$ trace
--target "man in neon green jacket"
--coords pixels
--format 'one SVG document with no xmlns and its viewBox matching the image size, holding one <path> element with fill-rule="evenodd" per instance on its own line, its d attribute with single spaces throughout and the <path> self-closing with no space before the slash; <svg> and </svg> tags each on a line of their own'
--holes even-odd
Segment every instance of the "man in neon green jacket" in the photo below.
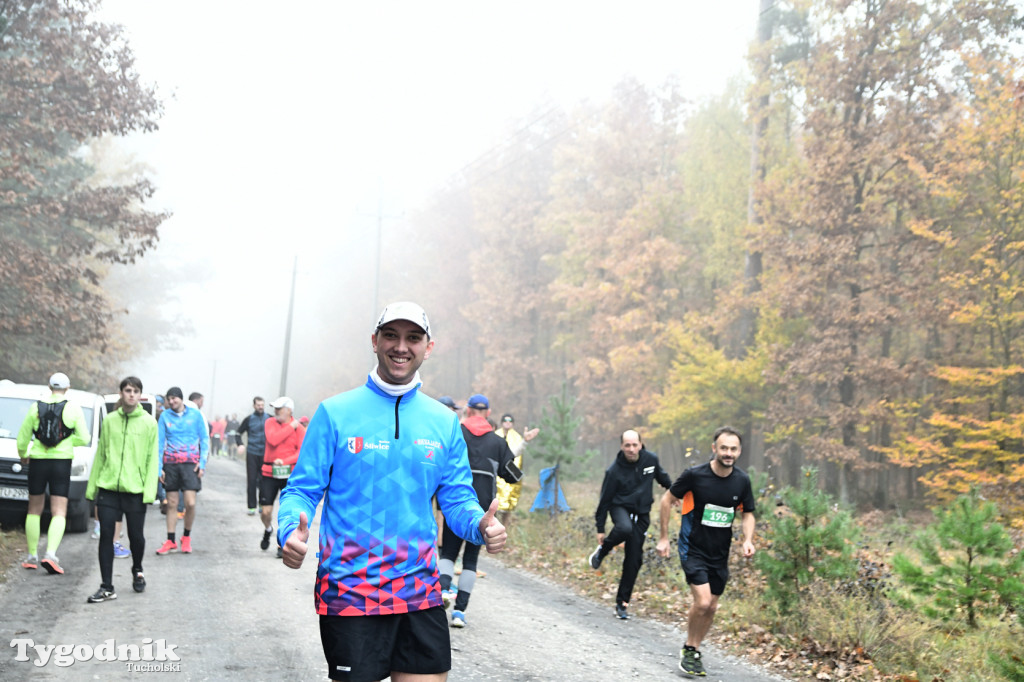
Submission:
<svg viewBox="0 0 1024 682">
<path fill-rule="evenodd" d="M 113 542 L 116 525 L 124 513 L 132 556 L 133 590 L 142 593 L 146 585 L 142 564 L 145 547 L 144 526 L 147 507 L 156 499 L 159 464 L 159 439 L 157 421 L 139 406 L 143 389 L 141 380 L 132 375 L 121 381 L 118 407 L 104 422 L 86 492 L 87 499 L 95 500 L 100 523 L 99 558 L 102 582 L 98 591 L 86 599 L 90 604 L 116 599 L 112 576 L 114 553 Z"/>
<path fill-rule="evenodd" d="M 37 569 L 40 562 L 50 574 L 64 574 L 55 554 L 65 532 L 71 470 L 75 446 L 88 444 L 89 435 L 83 412 L 79 406 L 67 401 L 65 395 L 71 384 L 66 374 L 57 372 L 48 379 L 52 396 L 31 405 L 18 433 L 17 448 L 23 467 L 31 462 L 28 473 L 29 500 L 25 525 L 28 548 L 28 556 L 21 566 L 28 569 Z M 60 410 L 61 440 L 47 447 L 40 439 L 40 402 L 47 411 Z M 49 486 L 51 519 L 47 532 L 47 551 L 41 563 L 37 557 L 41 528 L 41 519 L 47 486 Z"/>
</svg>

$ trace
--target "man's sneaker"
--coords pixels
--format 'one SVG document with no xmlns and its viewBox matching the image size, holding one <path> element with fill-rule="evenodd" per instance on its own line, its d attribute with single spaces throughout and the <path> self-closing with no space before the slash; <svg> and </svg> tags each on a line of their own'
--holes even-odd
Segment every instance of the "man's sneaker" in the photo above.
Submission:
<svg viewBox="0 0 1024 682">
<path fill-rule="evenodd" d="M 602 562 L 603 558 L 601 555 L 601 545 L 598 545 L 594 552 L 589 556 L 588 562 L 592 569 L 597 570 L 600 566 Z"/>
<path fill-rule="evenodd" d="M 616 616 L 620 619 L 624 620 L 628 620 L 630 617 L 627 610 L 627 606 L 624 604 L 617 604 L 615 610 Z"/>
<path fill-rule="evenodd" d="M 260 542 L 260 546 L 261 550 L 267 550 L 269 546 L 271 536 L 273 531 L 272 530 L 265 530 L 262 538 Z"/>
<path fill-rule="evenodd" d="M 178 546 L 176 542 L 172 540 L 167 539 L 160 548 L 156 550 L 156 555 L 165 555 L 171 552 L 178 550 Z"/>
<path fill-rule="evenodd" d="M 26 557 L 22 563 L 22 567 L 26 569 L 38 569 L 38 557 L 34 554 Z"/>
<path fill-rule="evenodd" d="M 250 508 L 246 511 L 249 516 L 253 516 L 257 514 L 257 509 L 255 508 Z"/>
<path fill-rule="evenodd" d="M 58 558 L 52 554 L 47 554 L 40 562 L 50 575 L 62 575 L 66 572 L 59 564 Z"/>
<path fill-rule="evenodd" d="M 181 545 L 181 553 L 192 553 L 192 549 L 191 540 L 190 536 L 186 536 L 182 538 Z"/>
<path fill-rule="evenodd" d="M 135 574 L 132 585 L 135 592 L 142 593 L 145 589 L 146 585 L 146 581 L 142 572 Z"/>
<path fill-rule="evenodd" d="M 467 626 L 465 615 L 462 611 L 455 610 L 452 614 L 451 619 L 451 628 L 463 628 Z"/>
<path fill-rule="evenodd" d="M 117 597 L 116 593 L 112 590 L 107 590 L 101 586 L 97 591 L 97 592 L 87 598 L 87 603 L 98 603 L 110 600 L 116 599 Z"/>
<path fill-rule="evenodd" d="M 114 541 L 114 554 L 115 558 L 127 558 L 131 556 L 131 553 L 129 549 L 125 547 L 119 542 Z"/>
<path fill-rule="evenodd" d="M 700 652 L 694 649 L 689 649 L 684 647 L 681 651 L 681 655 L 679 665 L 679 669 L 683 672 L 690 675 L 704 677 L 706 673 L 701 660 L 701 656 Z"/>
<path fill-rule="evenodd" d="M 283 558 L 283 549 L 279 544 L 276 551 L 276 558 L 281 559 Z"/>
<path fill-rule="evenodd" d="M 442 590 L 442 600 L 443 606 L 446 610 L 453 604 L 457 595 L 457 591 L 450 589 Z"/>
<path fill-rule="evenodd" d="M 98 520 L 94 520 L 94 525 L 93 530 L 91 534 L 91 539 L 99 539 L 100 535 L 100 524 Z"/>
<path fill-rule="evenodd" d="M 178 511 L 177 514 L 178 519 L 183 519 L 184 517 L 184 511 Z"/>
</svg>

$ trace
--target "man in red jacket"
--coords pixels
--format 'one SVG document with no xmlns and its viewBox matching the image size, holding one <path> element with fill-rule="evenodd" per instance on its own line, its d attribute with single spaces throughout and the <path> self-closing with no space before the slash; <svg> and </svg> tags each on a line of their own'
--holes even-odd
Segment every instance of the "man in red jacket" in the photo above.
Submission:
<svg viewBox="0 0 1024 682">
<path fill-rule="evenodd" d="M 273 507 L 280 491 L 285 487 L 288 478 L 297 460 L 306 428 L 293 416 L 294 402 L 290 397 L 281 397 L 269 404 L 274 410 L 274 419 L 268 419 L 264 424 L 266 443 L 260 488 L 261 520 L 264 526 L 264 532 L 260 544 L 262 550 L 268 549 L 271 535 L 275 532 L 272 523 Z M 277 558 L 282 558 L 283 552 L 279 543 L 277 550 Z"/>
</svg>

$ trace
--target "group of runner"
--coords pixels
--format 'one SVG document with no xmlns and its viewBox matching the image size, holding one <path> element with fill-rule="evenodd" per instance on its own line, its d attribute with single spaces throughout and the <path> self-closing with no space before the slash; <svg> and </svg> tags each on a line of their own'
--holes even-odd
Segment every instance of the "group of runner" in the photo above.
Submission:
<svg viewBox="0 0 1024 682">
<path fill-rule="evenodd" d="M 294 403 L 284 396 L 273 402 L 274 419 L 262 414 L 262 398 L 254 399 L 254 414 L 241 425 L 248 430 L 249 461 L 256 432 L 264 436 L 260 475 L 261 549 L 269 548 L 274 498 L 280 493 L 277 535 L 280 556 L 287 567 L 300 568 L 308 551 L 310 520 L 323 500 L 314 599 L 329 676 L 338 680 L 445 680 L 452 664 L 447 606 L 455 601 L 450 627 L 464 627 L 478 548 L 500 553 L 508 536 L 498 514 L 497 480 L 516 483 L 521 475 L 509 444 L 488 422 L 490 402 L 480 393 L 467 400 L 465 419 L 421 392 L 419 369 L 435 346 L 426 312 L 415 303 L 403 302 L 386 306 L 369 336 L 377 362 L 362 386 L 323 400 L 307 426 L 293 417 Z M 159 423 L 138 406 L 143 384 L 134 376 L 122 380 L 118 406 L 111 415 L 121 426 L 102 430 L 87 494 L 99 507 L 101 586 L 90 603 L 117 598 L 111 578 L 115 523 L 124 515 L 128 527 L 134 590 L 144 591 L 142 530 L 147 506 L 156 499 L 158 481 L 165 485 L 169 504 L 184 489 L 186 512 L 180 552 L 191 553 L 191 528 L 209 448 L 209 433 L 199 411 L 184 404 L 180 388 L 168 389 Z M 668 521 L 673 504 L 682 504 L 684 515 L 677 549 L 694 599 L 679 668 L 691 675 L 705 675 L 699 651 L 728 578 L 727 560 L 734 516 L 742 514 L 744 555 L 753 555 L 754 505 L 748 477 L 734 465 L 742 450 L 739 432 L 725 426 L 714 434 L 713 461 L 683 472 L 662 497 L 658 553 L 668 555 Z M 638 433 L 630 429 L 622 435 L 622 451 L 606 474 L 597 520 L 599 546 L 588 560 L 595 570 L 618 542 L 628 543 L 616 614 L 624 617 L 642 554 L 643 533 L 649 524 L 653 479 L 666 486 L 668 479 L 654 455 L 644 449 Z M 61 467 L 36 466 L 34 449 L 27 534 L 30 554 L 24 565 L 32 569 L 38 540 L 38 512 L 48 483 L 54 510 L 54 492 L 66 478 Z M 72 405 L 65 406 L 63 425 L 72 430 L 58 445 L 39 453 L 72 448 L 80 421 Z M 54 553 L 63 528 L 51 522 L 43 565 L 49 572 L 61 572 Z M 437 530 L 431 502 L 434 498 L 445 516 L 441 560 L 437 559 Z M 451 589 L 454 561 L 464 540 L 468 543 L 457 593 Z M 55 404 L 69 385 L 65 375 L 55 373 L 50 382 Z M 179 550 L 168 511 L 168 537 L 157 554 Z M 40 416 L 31 410 L 21 431 L 38 431 Z M 604 536 L 605 515 L 610 514 L 616 527 Z"/>
<path fill-rule="evenodd" d="M 744 557 L 754 555 L 755 503 L 749 476 L 735 465 L 742 449 L 742 437 L 736 429 L 724 425 L 713 434 L 711 460 L 686 470 L 673 482 L 661 466 L 656 455 L 645 448 L 637 430 L 627 430 L 621 436 L 621 448 L 612 465 L 606 470 L 595 518 L 598 544 L 586 561 L 596 571 L 614 547 L 625 543 L 622 573 L 616 598 L 615 614 L 622 619 L 629 619 L 628 607 L 635 581 L 642 563 L 643 549 L 653 501 L 652 485 L 655 481 L 667 490 L 661 498 L 659 510 L 660 532 L 656 550 L 663 557 L 669 556 L 669 523 L 673 507 L 680 506 L 682 512 L 677 551 L 692 597 L 687 624 L 687 639 L 680 653 L 679 670 L 694 676 L 706 676 L 700 646 L 709 630 L 729 576 L 728 561 L 734 518 L 741 515 Z M 611 515 L 613 529 L 605 536 L 606 519 Z"/>
</svg>

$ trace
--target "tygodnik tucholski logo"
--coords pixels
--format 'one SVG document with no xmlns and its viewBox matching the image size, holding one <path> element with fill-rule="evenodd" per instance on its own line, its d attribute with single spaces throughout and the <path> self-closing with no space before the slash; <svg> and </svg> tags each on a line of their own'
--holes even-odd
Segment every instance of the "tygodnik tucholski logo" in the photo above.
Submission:
<svg viewBox="0 0 1024 682">
<path fill-rule="evenodd" d="M 108 639 L 94 647 L 87 644 L 37 644 L 30 638 L 11 639 L 10 646 L 17 649 L 14 660 L 21 662 L 32 662 L 35 667 L 43 667 L 52 662 L 57 667 L 67 667 L 79 662 L 93 660 L 125 663 L 129 672 L 147 672 L 151 671 L 172 672 L 181 672 L 180 658 L 175 652 L 177 645 L 169 644 L 163 639 L 154 640 L 148 637 L 142 639 L 141 644 L 119 644 L 113 639 Z"/>
</svg>

